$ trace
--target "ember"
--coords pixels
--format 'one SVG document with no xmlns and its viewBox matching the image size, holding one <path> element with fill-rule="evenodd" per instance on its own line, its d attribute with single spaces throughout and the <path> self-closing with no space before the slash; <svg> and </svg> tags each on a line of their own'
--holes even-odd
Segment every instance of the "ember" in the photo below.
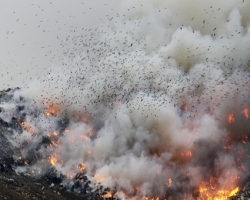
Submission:
<svg viewBox="0 0 250 200">
<path fill-rule="evenodd" d="M 50 160 L 51 165 L 55 165 L 57 161 L 56 157 L 51 157 Z"/>
<path fill-rule="evenodd" d="M 249 112 L 248 108 L 246 108 L 241 112 L 245 115 L 246 119 L 250 118 L 249 117 Z"/>
<path fill-rule="evenodd" d="M 49 116 L 54 115 L 55 115 L 59 114 L 60 111 L 58 106 L 57 105 L 52 103 L 48 104 L 45 103 L 46 107 L 45 115 Z"/>
<path fill-rule="evenodd" d="M 192 157 L 192 152 L 190 151 L 184 151 L 186 152 L 181 152 L 181 156 L 188 157 Z"/>
<path fill-rule="evenodd" d="M 228 121 L 230 124 L 234 122 L 234 114 L 232 113 L 228 115 Z"/>
<path fill-rule="evenodd" d="M 169 187 L 172 183 L 172 179 L 170 178 L 169 177 L 168 181 Z"/>
<path fill-rule="evenodd" d="M 83 163 L 79 165 L 78 164 L 78 169 L 80 172 L 84 172 L 85 168 L 84 163 Z"/>
</svg>

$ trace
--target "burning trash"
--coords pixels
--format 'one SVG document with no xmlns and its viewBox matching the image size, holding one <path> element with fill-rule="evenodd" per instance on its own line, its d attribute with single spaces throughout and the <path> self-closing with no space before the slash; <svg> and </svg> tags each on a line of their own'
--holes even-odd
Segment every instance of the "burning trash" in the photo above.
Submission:
<svg viewBox="0 0 250 200">
<path fill-rule="evenodd" d="M 250 164 L 250 120 L 249 116 L 250 102 L 250 20 L 248 12 L 250 8 L 249 2 L 239 1 L 226 3 L 222 1 L 200 2 L 196 1 L 184 2 L 179 0 L 157 1 L 150 0 L 145 2 L 133 1 L 123 1 L 115 22 L 111 20 L 108 25 L 98 27 L 85 34 L 77 36 L 70 35 L 62 44 L 64 48 L 64 58 L 55 66 L 50 67 L 34 81 L 25 87 L 7 90 L 0 93 L 0 122 L 1 136 L 9 147 L 7 150 L 0 148 L 1 159 L 9 160 L 0 165 L 2 172 L 11 168 L 18 174 L 28 174 L 32 177 L 46 179 L 50 189 L 57 188 L 79 194 L 82 198 L 98 199 L 165 200 L 211 200 L 244 199 L 249 198 Z M 195 3 L 197 8 L 192 8 Z"/>
</svg>

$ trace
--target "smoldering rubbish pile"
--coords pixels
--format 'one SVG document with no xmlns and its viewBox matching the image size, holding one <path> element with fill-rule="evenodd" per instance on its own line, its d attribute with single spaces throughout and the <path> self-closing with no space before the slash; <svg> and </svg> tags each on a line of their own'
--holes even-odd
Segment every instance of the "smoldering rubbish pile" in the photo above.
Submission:
<svg viewBox="0 0 250 200">
<path fill-rule="evenodd" d="M 3 121 L 16 127 L 12 129 L 13 133 L 7 136 L 12 145 L 20 150 L 20 157 L 23 161 L 23 165 L 14 167 L 18 173 L 29 173 L 36 177 L 42 176 L 52 169 L 56 171 L 60 184 L 84 194 L 91 192 L 88 188 L 92 188 L 96 185 L 106 189 L 104 197 L 113 196 L 122 199 L 197 199 L 202 200 L 223 199 L 232 196 L 250 180 L 250 120 L 249 116 L 250 102 L 250 17 L 249 12 L 250 2 L 237 0 L 186 1 L 174 0 L 162 1 L 149 0 L 143 1 L 122 1 L 118 15 L 96 29 L 88 29 L 88 35 L 71 35 L 62 43 L 65 53 L 59 64 L 53 65 L 42 75 L 25 88 L 9 91 L 12 98 L 1 99 L 2 103 L 0 116 Z"/>
</svg>

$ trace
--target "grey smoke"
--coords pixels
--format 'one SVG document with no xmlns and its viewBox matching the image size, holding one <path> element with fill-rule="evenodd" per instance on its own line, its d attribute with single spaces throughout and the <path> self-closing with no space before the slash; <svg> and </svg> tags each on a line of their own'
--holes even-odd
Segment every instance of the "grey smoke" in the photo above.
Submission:
<svg viewBox="0 0 250 200">
<path fill-rule="evenodd" d="M 148 196 L 165 196 L 168 190 L 175 191 L 170 196 L 176 199 L 187 193 L 187 199 L 194 199 L 192 192 L 211 177 L 217 177 L 217 187 L 221 189 L 235 187 L 244 183 L 249 173 L 250 164 L 248 160 L 249 138 L 243 143 L 241 137 L 250 135 L 249 121 L 241 111 L 250 105 L 249 95 L 250 77 L 249 67 L 250 61 L 250 31 L 249 27 L 250 17 L 247 11 L 250 7 L 250 3 L 242 1 L 202 1 L 192 0 L 186 2 L 173 0 L 163 1 L 121 1 L 119 15 L 101 25 L 96 29 L 91 29 L 87 35 L 73 35 L 63 42 L 65 57 L 61 62 L 50 67 L 27 87 L 15 93 L 15 100 L 17 104 L 21 95 L 30 101 L 26 107 L 28 113 L 37 107 L 41 110 L 36 118 L 27 116 L 25 125 L 33 128 L 34 134 L 27 130 L 21 135 L 13 135 L 11 141 L 17 145 L 27 140 L 29 144 L 23 150 L 24 157 L 38 146 L 43 136 L 52 135 L 57 129 L 56 121 L 65 114 L 69 119 L 67 130 L 60 135 L 58 145 L 37 150 L 43 155 L 42 159 L 30 166 L 20 170 L 31 170 L 37 175 L 43 174 L 49 166 L 50 156 L 57 156 L 55 168 L 70 178 L 78 173 L 77 166 L 83 162 L 89 178 L 93 181 L 99 181 L 105 186 L 119 189 L 119 196 L 139 199 Z M 44 113 L 51 102 L 60 109 L 57 117 L 48 117 Z M 234 113 L 235 121 L 231 125 L 228 121 L 229 113 Z M 231 149 L 225 150 L 229 137 Z M 192 156 L 181 154 L 192 151 Z M 170 177 L 173 183 L 168 186 Z"/>
</svg>

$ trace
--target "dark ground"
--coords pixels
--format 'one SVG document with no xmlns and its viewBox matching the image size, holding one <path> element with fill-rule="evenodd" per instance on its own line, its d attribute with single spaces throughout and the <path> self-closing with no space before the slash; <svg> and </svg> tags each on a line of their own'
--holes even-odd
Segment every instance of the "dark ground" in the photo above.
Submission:
<svg viewBox="0 0 250 200">
<path fill-rule="evenodd" d="M 38 200 L 42 199 L 53 200 L 79 200 L 88 199 L 82 197 L 75 193 L 67 192 L 66 190 L 62 189 L 61 189 L 57 186 L 50 187 L 50 185 L 46 182 L 41 180 L 37 180 L 33 178 L 27 176 L 23 176 L 19 175 L 12 171 L 7 171 L 9 172 L 1 172 L 0 175 L 0 199 L 9 200 Z"/>
</svg>

